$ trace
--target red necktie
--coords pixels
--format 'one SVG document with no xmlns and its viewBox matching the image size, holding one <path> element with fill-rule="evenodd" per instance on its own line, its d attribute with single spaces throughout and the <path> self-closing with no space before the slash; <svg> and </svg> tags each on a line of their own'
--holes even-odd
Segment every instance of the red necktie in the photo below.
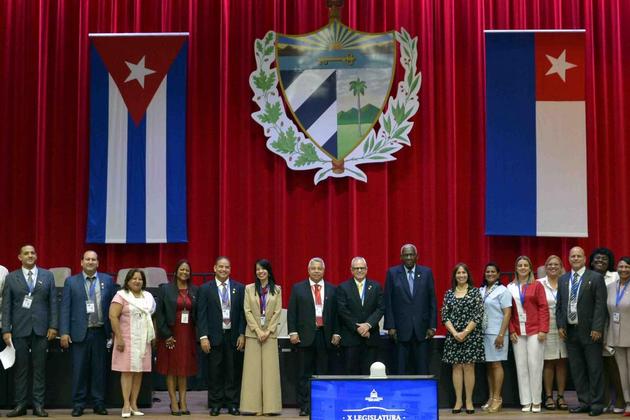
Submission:
<svg viewBox="0 0 630 420">
<path fill-rule="evenodd" d="M 316 306 L 322 306 L 321 295 L 320 291 L 321 287 L 321 285 L 317 284 L 313 286 L 315 287 L 314 288 L 315 302 Z M 323 326 L 323 317 L 321 316 L 316 316 L 316 326 L 319 327 Z"/>
</svg>

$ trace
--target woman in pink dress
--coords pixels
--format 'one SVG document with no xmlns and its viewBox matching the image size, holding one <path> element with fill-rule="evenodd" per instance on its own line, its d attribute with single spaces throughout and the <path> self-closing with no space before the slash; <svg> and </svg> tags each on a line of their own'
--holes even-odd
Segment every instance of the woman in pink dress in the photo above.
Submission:
<svg viewBox="0 0 630 420">
<path fill-rule="evenodd" d="M 153 296 L 145 290 L 146 286 L 146 277 L 143 271 L 139 269 L 131 269 L 125 278 L 123 288 L 117 292 L 111 304 L 109 316 L 114 336 L 114 350 L 112 356 L 112 370 L 121 372 L 121 387 L 123 400 L 122 417 L 127 418 L 132 415 L 139 416 L 145 415 L 138 410 L 137 401 L 141 386 L 143 372 L 151 372 L 151 345 L 155 335 L 152 318 L 156 305 Z"/>
</svg>

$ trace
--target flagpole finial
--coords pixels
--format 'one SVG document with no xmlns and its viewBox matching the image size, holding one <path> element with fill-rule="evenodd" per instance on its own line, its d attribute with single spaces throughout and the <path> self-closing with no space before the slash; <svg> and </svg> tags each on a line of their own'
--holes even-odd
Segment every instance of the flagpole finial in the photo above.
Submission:
<svg viewBox="0 0 630 420">
<path fill-rule="evenodd" d="M 342 8 L 344 4 L 344 0 L 326 0 L 327 6 L 329 9 L 329 17 L 331 21 L 334 20 L 340 20 L 340 9 Z"/>
</svg>

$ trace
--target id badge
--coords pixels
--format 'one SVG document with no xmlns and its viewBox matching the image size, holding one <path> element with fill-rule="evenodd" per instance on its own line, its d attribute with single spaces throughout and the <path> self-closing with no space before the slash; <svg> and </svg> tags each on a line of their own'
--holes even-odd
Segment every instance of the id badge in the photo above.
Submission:
<svg viewBox="0 0 630 420">
<path fill-rule="evenodd" d="M 230 320 L 231 316 L 230 315 L 230 309 L 225 308 L 223 309 L 222 310 L 222 317 L 225 323 L 225 320 Z"/>
<path fill-rule="evenodd" d="M 316 317 L 322 317 L 323 315 L 323 305 L 315 305 L 315 309 Z"/>
<path fill-rule="evenodd" d="M 30 309 L 33 299 L 31 295 L 30 294 L 25 296 L 24 297 L 23 303 L 21 308 Z"/>
<path fill-rule="evenodd" d="M 87 300 L 86 303 L 86 310 L 87 314 L 91 314 L 95 313 L 95 305 L 93 301 Z"/>
<path fill-rule="evenodd" d="M 618 323 L 620 322 L 620 313 L 616 312 L 612 314 L 613 316 L 612 318 L 613 322 Z"/>
<path fill-rule="evenodd" d="M 181 323 L 184 324 L 188 324 L 189 322 L 189 311 L 187 310 L 183 310 L 181 314 Z"/>
<path fill-rule="evenodd" d="M 264 315 L 263 314 L 260 318 L 260 320 L 261 326 L 265 326 L 266 320 L 266 316 Z"/>
</svg>

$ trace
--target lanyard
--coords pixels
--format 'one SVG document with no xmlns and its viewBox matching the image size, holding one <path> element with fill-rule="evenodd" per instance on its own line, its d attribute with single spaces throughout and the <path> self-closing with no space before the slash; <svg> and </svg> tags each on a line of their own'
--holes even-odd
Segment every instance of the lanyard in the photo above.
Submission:
<svg viewBox="0 0 630 420">
<path fill-rule="evenodd" d="M 486 287 L 483 299 L 484 303 L 486 300 L 491 294 L 497 286 L 498 284 L 496 281 L 488 290 L 487 285 Z"/>
<path fill-rule="evenodd" d="M 94 278 L 91 282 L 88 280 L 89 283 L 91 283 L 88 290 L 87 283 L 86 286 L 86 291 L 88 295 L 88 299 L 92 301 L 95 301 L 95 287 L 98 280 L 96 279 L 98 278 Z"/>
<path fill-rule="evenodd" d="M 361 284 L 362 289 L 361 290 L 361 294 L 360 296 L 362 305 L 364 303 L 365 295 L 365 288 L 366 290 L 365 280 L 363 280 L 363 281 L 358 284 Z"/>
<path fill-rule="evenodd" d="M 524 306 L 526 292 L 528 287 L 529 287 L 529 284 L 525 284 L 522 288 L 520 284 L 518 287 L 519 287 L 519 294 L 522 306 L 523 304 Z"/>
<path fill-rule="evenodd" d="M 621 300 L 622 299 L 627 287 L 629 282 L 627 280 L 624 286 L 623 289 L 620 288 L 621 282 L 619 279 L 617 283 L 616 303 L 616 307 L 618 307 Z"/>
<path fill-rule="evenodd" d="M 261 314 L 264 315 L 266 314 L 266 310 L 268 293 L 268 288 L 266 287 L 267 288 L 263 288 L 261 293 L 260 300 Z"/>
</svg>

